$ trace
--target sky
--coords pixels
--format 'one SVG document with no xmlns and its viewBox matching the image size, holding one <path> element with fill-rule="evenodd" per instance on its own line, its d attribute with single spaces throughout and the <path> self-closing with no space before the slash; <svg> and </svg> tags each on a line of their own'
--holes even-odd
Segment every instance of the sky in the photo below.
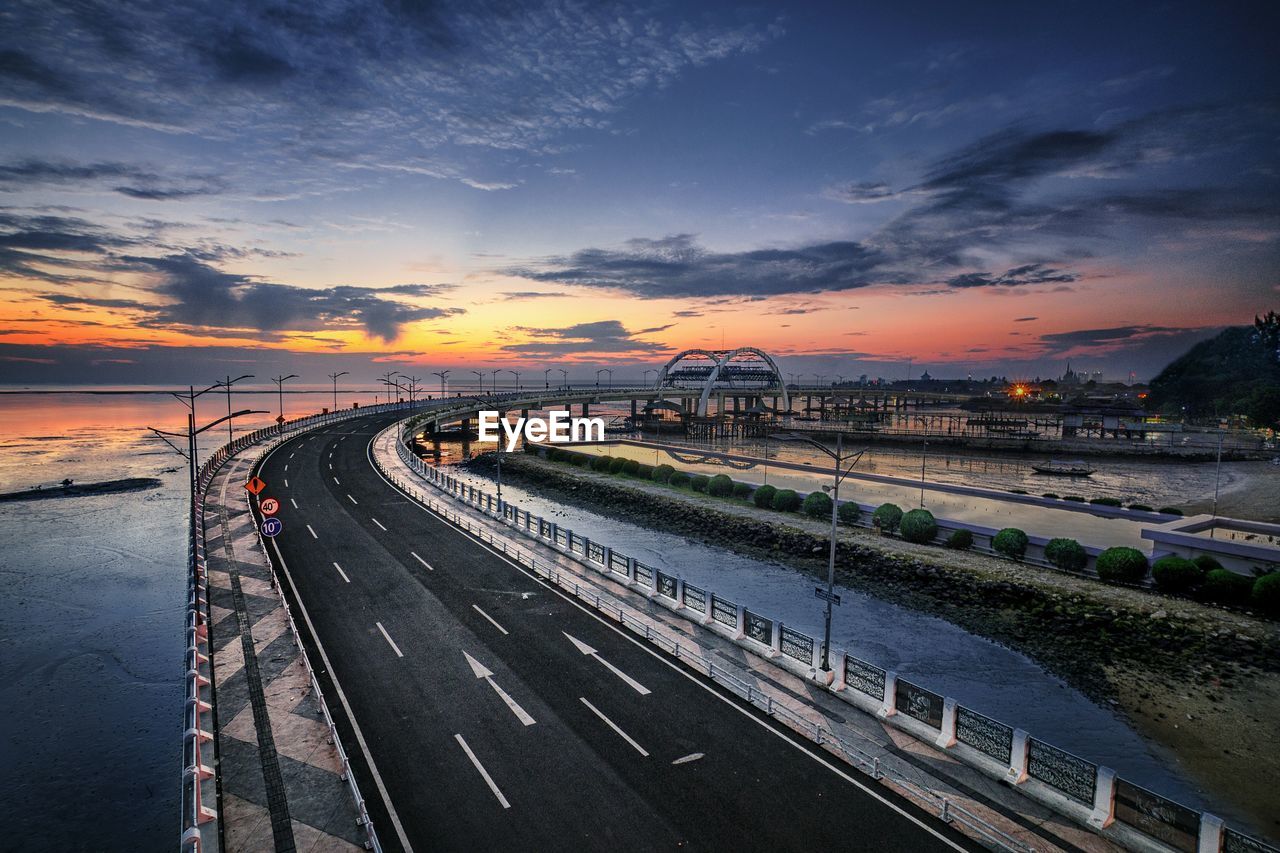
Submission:
<svg viewBox="0 0 1280 853">
<path fill-rule="evenodd" d="M 632 379 L 686 348 L 756 345 L 777 357 L 787 372 L 853 376 L 1058 376 L 1066 367 L 1146 380 L 1190 345 L 1280 304 L 1280 64 L 1274 56 L 1280 9 L 1274 2 L 922 2 L 805 4 L 355 1 L 173 2 L 10 0 L 0 10 L 0 384 L 202 384 L 227 374 L 293 372 L 320 386 L 334 370 L 364 382 L 389 369 L 424 377 L 447 368 L 457 382 L 496 368 L 590 380 L 601 366 Z"/>
</svg>

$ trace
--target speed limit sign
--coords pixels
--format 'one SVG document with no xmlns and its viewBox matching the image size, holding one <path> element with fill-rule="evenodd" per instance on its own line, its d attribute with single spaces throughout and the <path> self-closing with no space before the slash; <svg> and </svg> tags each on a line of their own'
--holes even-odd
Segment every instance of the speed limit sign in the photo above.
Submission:
<svg viewBox="0 0 1280 853">
<path fill-rule="evenodd" d="M 265 498 L 260 505 L 260 511 L 265 516 L 273 516 L 279 511 L 280 507 L 279 501 L 274 498 Z"/>
</svg>

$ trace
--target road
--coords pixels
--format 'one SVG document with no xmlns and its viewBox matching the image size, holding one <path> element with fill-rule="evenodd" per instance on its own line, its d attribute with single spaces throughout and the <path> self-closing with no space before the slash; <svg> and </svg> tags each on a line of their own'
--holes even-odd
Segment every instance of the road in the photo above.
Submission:
<svg viewBox="0 0 1280 853">
<path fill-rule="evenodd" d="M 373 468 L 368 449 L 373 436 L 395 418 L 382 415 L 352 421 L 288 441 L 264 460 L 259 473 L 281 505 L 282 531 L 269 551 L 287 573 L 285 589 L 304 605 L 310 650 L 385 850 L 618 850 L 690 848 L 708 850 L 942 850 L 977 849 L 950 828 L 799 739 L 767 717 L 607 622 L 402 495 Z"/>
</svg>

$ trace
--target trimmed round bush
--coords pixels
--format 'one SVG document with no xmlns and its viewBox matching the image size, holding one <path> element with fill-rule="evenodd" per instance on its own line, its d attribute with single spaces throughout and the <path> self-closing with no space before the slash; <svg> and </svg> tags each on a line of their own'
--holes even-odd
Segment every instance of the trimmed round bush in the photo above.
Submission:
<svg viewBox="0 0 1280 853">
<path fill-rule="evenodd" d="M 1159 513 L 1177 516 L 1183 516 L 1184 514 L 1182 510 L 1176 507 L 1167 506 L 1159 509 Z"/>
<path fill-rule="evenodd" d="M 710 481 L 710 477 L 703 474 L 693 474 L 690 479 L 690 485 L 693 491 L 706 492 Z"/>
<path fill-rule="evenodd" d="M 638 474 L 640 467 L 638 460 L 630 459 L 625 459 L 621 471 L 623 473 L 630 476 L 634 476 Z"/>
<path fill-rule="evenodd" d="M 1028 543 L 1028 538 L 1025 532 L 1017 528 L 1010 527 L 1000 530 L 992 540 L 992 547 L 997 553 L 1015 560 L 1021 560 L 1025 553 Z"/>
<path fill-rule="evenodd" d="M 830 518 L 832 510 L 832 503 L 830 497 L 823 491 L 814 491 L 805 497 L 801 508 L 804 514 L 815 519 Z"/>
<path fill-rule="evenodd" d="M 1096 567 L 1099 578 L 1108 582 L 1121 582 L 1138 583 L 1147 575 L 1148 563 L 1146 556 L 1141 552 L 1131 547 L 1117 546 L 1105 550 L 1097 558 Z"/>
<path fill-rule="evenodd" d="M 1122 507 L 1122 502 L 1116 498 L 1106 497 L 1099 497 L 1089 500 L 1090 504 L 1103 506 L 1116 507 Z"/>
<path fill-rule="evenodd" d="M 1139 503 L 1133 503 L 1128 505 L 1128 509 L 1136 511 L 1153 512 L 1155 511 L 1151 506 Z"/>
<path fill-rule="evenodd" d="M 1055 493 L 1050 492 L 1042 493 L 1042 497 L 1048 499 L 1059 499 L 1059 495 Z"/>
<path fill-rule="evenodd" d="M 564 451 L 558 448 L 552 447 L 547 447 L 546 449 L 545 458 L 549 461 L 562 461 Z"/>
<path fill-rule="evenodd" d="M 1066 501 L 1081 503 L 1085 503 L 1085 499 L 1081 496 L 1075 495 L 1065 495 L 1062 499 Z"/>
<path fill-rule="evenodd" d="M 971 548 L 973 544 L 973 535 L 971 531 L 961 528 L 953 531 L 946 540 L 946 547 L 953 550 L 967 550 Z"/>
<path fill-rule="evenodd" d="M 897 530 L 903 516 L 903 510 L 893 503 L 883 503 L 872 514 L 873 524 L 879 522 L 880 530 L 884 533 L 891 533 Z"/>
<path fill-rule="evenodd" d="M 1261 610 L 1271 615 L 1280 615 L 1280 572 L 1273 572 L 1259 577 L 1254 581 L 1251 594 L 1251 604 Z"/>
<path fill-rule="evenodd" d="M 775 510 L 785 512 L 794 512 L 800 508 L 802 500 L 795 490 L 788 489 L 784 489 L 776 492 L 773 497 L 771 506 Z"/>
<path fill-rule="evenodd" d="M 850 501 L 843 501 L 839 506 L 837 513 L 839 523 L 848 526 L 857 525 L 861 512 L 860 508 L 856 502 Z"/>
<path fill-rule="evenodd" d="M 652 480 L 655 469 L 651 466 L 641 463 L 637 463 L 637 466 L 634 472 L 628 472 L 639 478 L 647 480 Z"/>
<path fill-rule="evenodd" d="M 612 456 L 597 456 L 592 460 L 591 465 L 592 470 L 599 472 L 608 472 L 614 460 Z"/>
<path fill-rule="evenodd" d="M 708 494 L 717 497 L 728 497 L 733 493 L 734 487 L 734 483 L 731 478 L 724 474 L 717 474 L 711 478 L 706 489 Z"/>
<path fill-rule="evenodd" d="M 687 473 L 682 471 L 676 471 L 669 476 L 667 483 L 677 488 L 689 488 L 691 484 L 692 480 L 691 476 Z"/>
<path fill-rule="evenodd" d="M 771 508 L 773 499 L 777 491 L 776 487 L 766 484 L 755 489 L 752 495 L 753 503 L 760 508 Z"/>
<path fill-rule="evenodd" d="M 675 470 L 671 465 L 663 464 L 656 467 L 651 475 L 653 480 L 660 483 L 668 483 Z"/>
<path fill-rule="evenodd" d="M 745 500 L 751 496 L 753 489 L 750 484 L 741 482 L 733 482 L 731 495 L 735 498 Z"/>
<path fill-rule="evenodd" d="M 1207 573 L 1200 588 L 1200 594 L 1206 599 L 1222 603 L 1241 604 L 1249 600 L 1254 583 L 1253 579 L 1221 567 Z"/>
<path fill-rule="evenodd" d="M 1077 540 L 1070 538 L 1054 538 L 1047 543 L 1044 550 L 1046 560 L 1061 569 L 1071 571 L 1080 571 L 1087 565 L 1088 557 L 1086 550 Z"/>
<path fill-rule="evenodd" d="M 1151 570 L 1152 577 L 1157 587 L 1165 592 L 1184 593 L 1204 580 L 1205 571 L 1192 560 L 1170 555 L 1156 560 L 1153 564 Z"/>
<path fill-rule="evenodd" d="M 1224 568 L 1220 562 L 1215 558 L 1206 554 L 1202 554 L 1193 558 L 1193 562 L 1206 574 L 1212 571 Z"/>
<path fill-rule="evenodd" d="M 588 467 L 596 457 L 584 453 L 570 452 L 569 462 L 574 465 L 580 467 Z"/>
<path fill-rule="evenodd" d="M 611 459 L 609 466 L 609 473 L 614 474 L 618 474 L 622 473 L 626 466 L 626 462 L 631 461 L 621 457 L 616 457 Z"/>
<path fill-rule="evenodd" d="M 930 511 L 923 509 L 913 509 L 904 515 L 900 523 L 900 535 L 904 540 L 919 544 L 929 544 L 936 538 L 938 528 L 935 517 Z"/>
</svg>

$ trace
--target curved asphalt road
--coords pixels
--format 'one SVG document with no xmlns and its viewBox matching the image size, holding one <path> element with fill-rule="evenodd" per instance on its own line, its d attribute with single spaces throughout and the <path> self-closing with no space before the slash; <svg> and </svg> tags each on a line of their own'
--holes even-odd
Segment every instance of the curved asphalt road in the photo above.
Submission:
<svg viewBox="0 0 1280 853">
<path fill-rule="evenodd" d="M 976 849 L 972 843 L 909 803 L 862 779 L 734 697 L 620 631 L 403 496 L 374 470 L 367 451 L 373 435 L 396 418 L 382 414 L 337 425 L 289 441 L 266 458 L 259 473 L 280 503 L 284 529 L 270 553 L 288 569 L 287 594 L 299 596 L 325 656 L 306 638 L 383 845 L 388 850 L 538 850 L 927 850 Z M 586 655 L 565 634 L 599 651 Z"/>
</svg>

